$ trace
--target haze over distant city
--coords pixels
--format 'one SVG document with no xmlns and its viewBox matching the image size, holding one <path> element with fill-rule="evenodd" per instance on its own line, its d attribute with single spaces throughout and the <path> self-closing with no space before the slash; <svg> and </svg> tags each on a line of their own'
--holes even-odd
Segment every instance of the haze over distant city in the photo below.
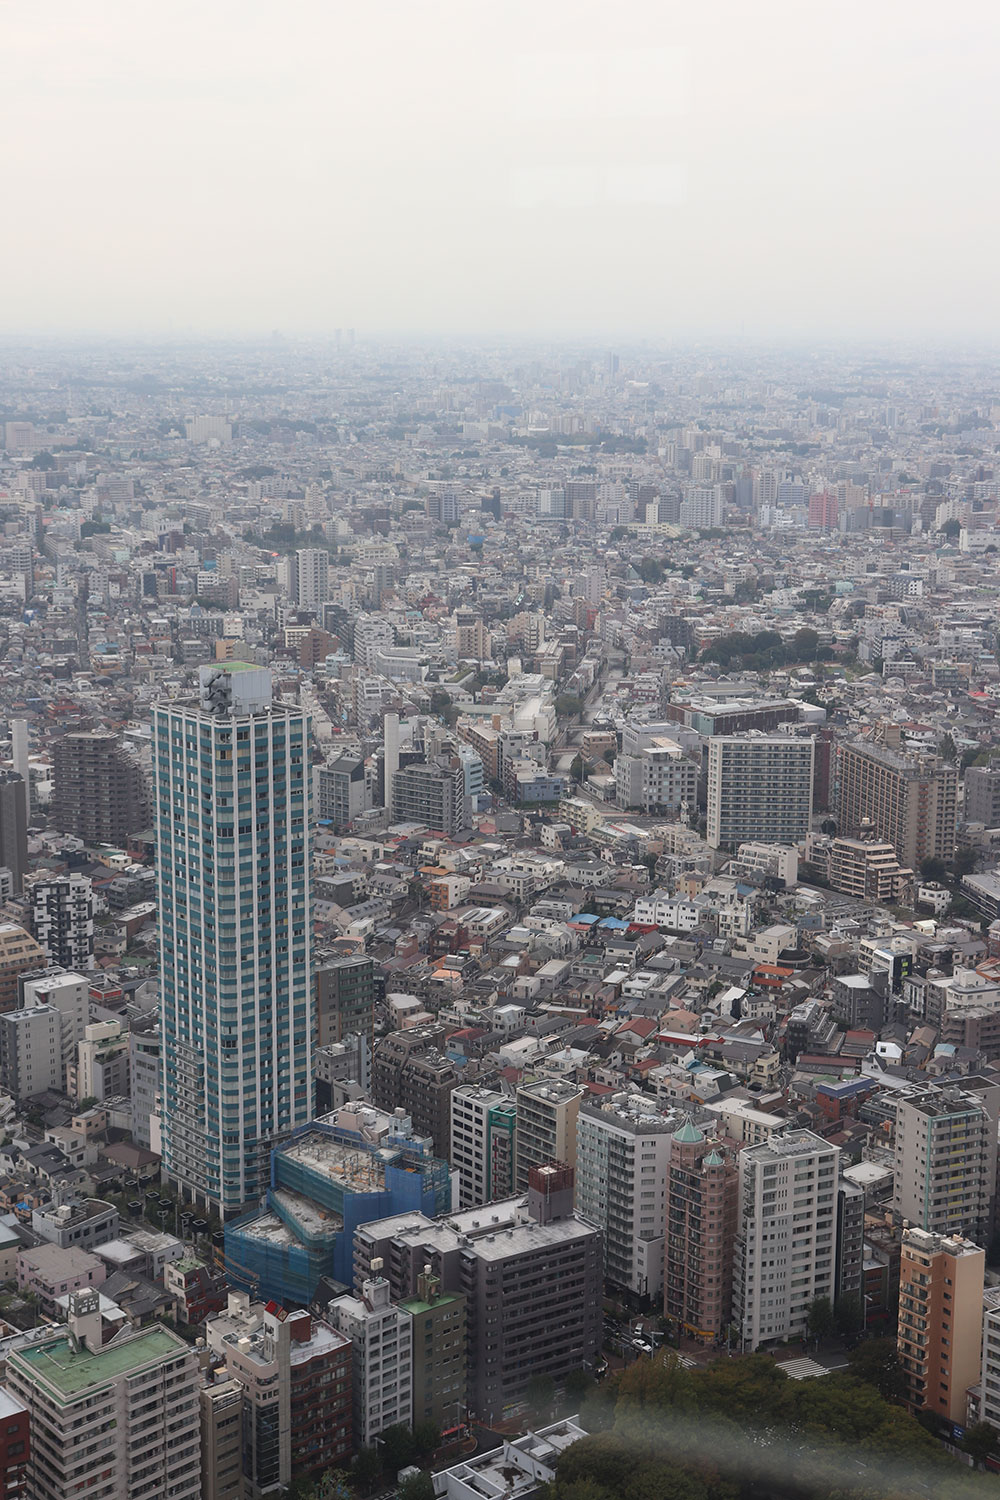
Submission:
<svg viewBox="0 0 1000 1500">
<path fill-rule="evenodd" d="M 927 0 L 900 9 L 848 0 L 827 9 L 769 0 L 751 8 L 726 0 L 678 10 L 639 0 L 609 8 L 588 0 L 478 7 L 442 0 L 351 7 L 301 0 L 275 5 L 179 0 L 164 8 L 104 0 L 89 6 L 3 7 L 4 82 L 0 119 L 5 140 L 4 333 L 320 333 L 342 326 L 384 333 L 637 336 L 827 336 L 991 341 L 1000 330 L 994 284 L 998 102 L 993 76 L 997 13 L 979 5 L 942 11 Z"/>
</svg>

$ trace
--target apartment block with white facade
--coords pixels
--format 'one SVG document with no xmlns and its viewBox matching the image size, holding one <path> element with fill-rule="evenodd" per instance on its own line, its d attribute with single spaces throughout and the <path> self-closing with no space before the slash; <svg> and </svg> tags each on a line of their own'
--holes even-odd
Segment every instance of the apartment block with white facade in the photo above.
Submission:
<svg viewBox="0 0 1000 1500">
<path fill-rule="evenodd" d="M 810 1307 L 817 1297 L 834 1298 L 837 1245 L 837 1189 L 840 1149 L 807 1130 L 787 1130 L 760 1144 L 748 1147 L 739 1154 L 739 1213 L 733 1275 L 733 1316 L 745 1351 L 805 1333 Z"/>
<path fill-rule="evenodd" d="M 381 1261 L 372 1262 L 372 1276 L 363 1282 L 360 1297 L 345 1295 L 330 1301 L 328 1312 L 329 1321 L 351 1340 L 354 1395 L 353 1415 L 355 1444 L 359 1447 L 371 1446 L 384 1429 L 400 1423 L 409 1426 L 413 1418 L 413 1388 L 412 1317 L 392 1303 L 390 1283 L 381 1276 Z"/>
<path fill-rule="evenodd" d="M 637 1096 L 615 1095 L 607 1105 L 582 1103 L 577 1120 L 577 1160 L 574 1204 L 580 1216 L 602 1228 L 605 1278 L 642 1296 L 657 1296 L 662 1288 L 670 1141 L 678 1119 L 650 1112 L 649 1101 Z"/>
</svg>

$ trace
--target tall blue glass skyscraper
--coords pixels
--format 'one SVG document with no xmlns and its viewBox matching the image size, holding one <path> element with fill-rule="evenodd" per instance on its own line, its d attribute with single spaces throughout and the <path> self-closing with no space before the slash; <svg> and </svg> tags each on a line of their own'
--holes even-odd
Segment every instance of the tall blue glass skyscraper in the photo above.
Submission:
<svg viewBox="0 0 1000 1500">
<path fill-rule="evenodd" d="M 153 711 L 153 758 L 159 895 L 163 1073 L 161 1114 L 163 1167 L 191 1202 L 229 1217 L 256 1202 L 268 1187 L 271 1144 L 312 1117 L 312 1000 L 310 902 L 308 719 L 298 708 L 272 703 L 270 671 L 237 663 L 201 668 L 198 702 L 162 704 Z"/>
</svg>

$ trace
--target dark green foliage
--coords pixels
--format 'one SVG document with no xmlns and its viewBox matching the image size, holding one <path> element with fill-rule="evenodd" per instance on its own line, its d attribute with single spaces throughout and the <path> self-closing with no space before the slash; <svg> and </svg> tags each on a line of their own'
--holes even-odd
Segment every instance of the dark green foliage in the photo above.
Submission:
<svg viewBox="0 0 1000 1500">
<path fill-rule="evenodd" d="M 434 1490 L 432 1477 L 428 1472 L 423 1471 L 409 1477 L 399 1486 L 397 1493 L 397 1500 L 434 1500 Z"/>
<path fill-rule="evenodd" d="M 851 1357 L 851 1370 L 794 1382 L 768 1355 L 718 1360 L 704 1368 L 686 1369 L 669 1355 L 660 1360 L 644 1360 L 605 1381 L 583 1404 L 581 1422 L 591 1435 L 569 1448 L 560 1460 L 549 1500 L 765 1500 L 814 1500 L 825 1496 L 872 1500 L 896 1500 L 916 1489 L 952 1500 L 973 1500 L 986 1495 L 985 1482 L 956 1464 L 922 1424 L 886 1397 L 897 1387 L 899 1372 L 891 1342 L 887 1340 L 862 1344 Z M 988 1439 L 977 1434 L 973 1446 L 985 1457 Z"/>
</svg>

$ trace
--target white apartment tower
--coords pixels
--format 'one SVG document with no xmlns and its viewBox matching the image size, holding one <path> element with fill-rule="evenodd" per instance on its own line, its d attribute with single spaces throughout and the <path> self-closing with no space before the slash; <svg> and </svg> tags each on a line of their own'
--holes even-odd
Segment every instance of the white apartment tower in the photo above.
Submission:
<svg viewBox="0 0 1000 1500">
<path fill-rule="evenodd" d="M 811 1304 L 819 1297 L 834 1298 L 837 1239 L 837 1190 L 840 1149 L 807 1130 L 789 1130 L 775 1134 L 766 1142 L 745 1148 L 739 1155 L 739 1211 L 733 1273 L 733 1317 L 740 1330 L 742 1348 L 749 1353 L 762 1345 L 804 1334 Z"/>
<path fill-rule="evenodd" d="M 355 1444 L 360 1447 L 370 1446 L 384 1429 L 400 1423 L 408 1426 L 412 1423 L 413 1400 L 412 1317 L 392 1303 L 390 1283 L 381 1276 L 382 1262 L 377 1257 L 371 1264 L 372 1277 L 363 1282 L 361 1296 L 345 1295 L 330 1301 L 328 1312 L 330 1322 L 351 1340 L 354 1393 L 353 1415 Z"/>
<path fill-rule="evenodd" d="M 328 586 L 329 554 L 325 548 L 298 549 L 297 556 L 296 578 L 297 582 L 296 599 L 300 607 L 315 610 L 328 600 Z"/>
<path fill-rule="evenodd" d="M 662 1289 L 670 1141 L 677 1122 L 649 1111 L 649 1102 L 639 1097 L 616 1096 L 610 1105 L 582 1104 L 578 1113 L 575 1194 L 576 1211 L 584 1218 L 602 1228 L 605 1278 L 642 1296 L 657 1296 Z"/>
</svg>

